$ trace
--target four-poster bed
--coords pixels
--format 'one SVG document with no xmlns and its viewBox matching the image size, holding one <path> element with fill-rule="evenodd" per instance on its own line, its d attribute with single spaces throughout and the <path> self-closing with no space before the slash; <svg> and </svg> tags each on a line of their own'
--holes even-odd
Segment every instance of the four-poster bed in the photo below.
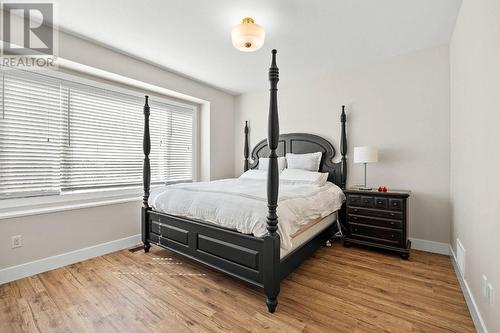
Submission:
<svg viewBox="0 0 500 333">
<path fill-rule="evenodd" d="M 153 209 L 150 203 L 150 184 L 151 174 L 149 157 L 151 145 L 150 141 L 149 124 L 150 109 L 147 95 L 144 110 L 144 168 L 143 172 L 144 188 L 142 215 L 142 240 L 144 244 L 144 250 L 148 252 L 152 243 L 168 249 L 264 289 L 266 296 L 266 302 L 269 312 L 274 312 L 277 306 L 277 299 L 280 289 L 280 282 L 314 252 L 318 248 L 334 235 L 334 223 L 318 224 L 316 233 L 284 255 L 280 257 L 280 235 L 278 229 L 279 218 L 277 212 L 279 188 L 280 184 L 279 177 L 278 156 L 284 156 L 286 152 L 298 154 L 322 152 L 319 172 L 328 173 L 328 181 L 344 189 L 346 181 L 346 116 L 343 108 L 341 118 L 341 136 L 340 149 L 342 157 L 339 163 L 332 162 L 335 152 L 333 145 L 325 139 L 315 135 L 302 133 L 279 134 L 279 126 L 277 96 L 277 84 L 279 80 L 279 72 L 276 62 L 276 50 L 272 50 L 272 65 L 269 70 L 270 92 L 270 101 L 268 121 L 268 138 L 258 143 L 250 154 L 248 135 L 248 121 L 245 125 L 245 133 L 244 166 L 245 170 L 254 169 L 258 167 L 260 157 L 269 157 L 267 176 L 267 212 L 266 223 L 267 233 L 261 238 L 199 219 L 173 215 Z M 342 209 L 338 215 L 343 216 Z"/>
</svg>

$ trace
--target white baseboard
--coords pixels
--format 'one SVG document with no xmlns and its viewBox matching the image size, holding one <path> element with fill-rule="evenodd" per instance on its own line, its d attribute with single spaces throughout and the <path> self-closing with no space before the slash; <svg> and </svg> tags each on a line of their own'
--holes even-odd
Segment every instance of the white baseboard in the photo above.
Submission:
<svg viewBox="0 0 500 333">
<path fill-rule="evenodd" d="M 458 269 L 457 258 L 450 244 L 449 248 L 450 256 L 453 266 L 461 287 L 463 293 L 477 332 L 482 333 L 488 333 L 488 331 L 481 315 L 470 288 L 464 276 L 460 272 L 459 267 Z"/>
<path fill-rule="evenodd" d="M 108 242 L 85 248 L 38 260 L 15 266 L 5 268 L 0 270 L 0 284 L 5 283 L 41 273 L 75 263 L 99 256 L 131 247 L 141 243 L 141 234 L 132 236 Z"/>
<path fill-rule="evenodd" d="M 448 243 L 444 243 L 426 240 L 414 238 L 410 238 L 411 242 L 412 242 L 411 247 L 412 249 L 424 251 L 434 253 L 446 255 L 448 255 L 451 253 L 449 251 L 450 247 Z"/>
</svg>

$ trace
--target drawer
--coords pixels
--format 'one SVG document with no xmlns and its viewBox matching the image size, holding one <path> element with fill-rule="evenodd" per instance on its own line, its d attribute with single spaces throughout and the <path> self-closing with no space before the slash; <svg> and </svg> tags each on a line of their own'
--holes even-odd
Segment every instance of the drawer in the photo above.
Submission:
<svg viewBox="0 0 500 333">
<path fill-rule="evenodd" d="M 374 197 L 370 196 L 361 196 L 360 201 L 360 206 L 365 207 L 374 207 L 374 201 L 375 203 Z"/>
<path fill-rule="evenodd" d="M 374 209 L 370 209 L 354 207 L 348 207 L 348 212 L 352 214 L 359 215 L 372 216 L 385 218 L 397 220 L 402 220 L 403 216 L 401 212 L 389 211 L 378 210 Z"/>
<path fill-rule="evenodd" d="M 369 196 L 349 195 L 348 198 L 348 204 L 351 206 L 374 207 L 374 198 L 371 196 Z"/>
<path fill-rule="evenodd" d="M 388 199 L 386 198 L 378 197 L 374 197 L 374 207 L 376 208 L 383 209 L 387 209 L 389 205 Z"/>
<path fill-rule="evenodd" d="M 371 217 L 355 215 L 349 213 L 348 216 L 348 222 L 351 223 L 358 223 L 383 227 L 389 228 L 402 229 L 403 225 L 402 221 L 393 220 L 375 217 Z"/>
<path fill-rule="evenodd" d="M 359 206 L 361 202 L 361 197 L 357 195 L 348 195 L 348 196 L 347 200 L 349 205 L 355 206 Z"/>
<path fill-rule="evenodd" d="M 403 209 L 403 200 L 401 199 L 393 199 L 392 197 L 389 201 L 389 208 L 392 210 L 398 211 L 402 211 Z"/>
<path fill-rule="evenodd" d="M 384 228 L 380 227 L 363 225 L 352 223 L 351 222 L 350 227 L 351 237 L 359 239 L 376 243 L 381 243 L 396 246 L 401 244 L 402 240 L 402 230 Z"/>
</svg>

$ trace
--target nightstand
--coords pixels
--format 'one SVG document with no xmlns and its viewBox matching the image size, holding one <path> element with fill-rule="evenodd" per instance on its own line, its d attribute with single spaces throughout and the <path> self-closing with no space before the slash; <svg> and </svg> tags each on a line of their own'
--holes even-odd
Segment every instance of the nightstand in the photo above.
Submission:
<svg viewBox="0 0 500 333">
<path fill-rule="evenodd" d="M 375 190 L 361 190 L 352 188 L 344 191 L 346 195 L 346 210 L 348 235 L 344 240 L 344 244 L 347 248 L 352 244 L 363 245 L 398 252 L 403 259 L 408 259 L 410 251 L 411 243 L 408 237 L 408 203 L 410 191 L 397 191 L 379 192 Z"/>
</svg>

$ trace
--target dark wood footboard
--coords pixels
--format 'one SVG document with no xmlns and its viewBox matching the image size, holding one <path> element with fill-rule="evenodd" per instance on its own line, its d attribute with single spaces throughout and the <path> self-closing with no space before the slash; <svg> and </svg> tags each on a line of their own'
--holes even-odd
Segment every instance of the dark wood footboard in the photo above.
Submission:
<svg viewBox="0 0 500 333">
<path fill-rule="evenodd" d="M 280 257 L 280 252 L 275 253 L 274 242 L 266 249 L 266 237 L 261 238 L 241 233 L 230 229 L 191 219 L 174 216 L 151 210 L 145 210 L 148 231 L 147 242 L 168 249 L 201 263 L 259 287 L 264 288 L 264 277 L 274 270 L 275 266 L 279 267 L 279 274 L 278 281 L 283 280 L 294 270 L 328 240 L 332 237 L 335 232 L 334 223 L 319 233 L 312 239 L 290 253 L 276 263 L 274 259 Z M 272 263 L 264 257 L 267 252 L 272 252 L 267 258 L 273 258 Z"/>
<path fill-rule="evenodd" d="M 264 239 L 244 234 L 228 229 L 202 222 L 148 210 L 146 214 L 149 233 L 147 238 L 150 243 L 155 244 L 181 254 L 225 273 L 246 281 L 263 288 L 264 270 L 264 263 L 263 259 L 264 249 Z"/>
</svg>

